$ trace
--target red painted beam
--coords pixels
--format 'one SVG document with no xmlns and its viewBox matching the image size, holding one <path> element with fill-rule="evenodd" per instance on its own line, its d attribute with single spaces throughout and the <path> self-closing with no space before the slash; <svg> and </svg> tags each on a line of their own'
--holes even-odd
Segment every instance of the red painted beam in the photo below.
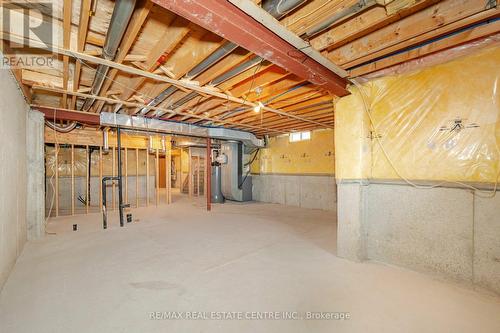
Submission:
<svg viewBox="0 0 500 333">
<path fill-rule="evenodd" d="M 283 68 L 310 82 L 320 86 L 338 96 L 344 96 L 350 93 L 346 89 L 347 81 L 314 60 L 277 35 L 266 27 L 226 0 L 151 0 L 155 3 L 201 26 Z"/>
<path fill-rule="evenodd" d="M 206 153 L 206 176 L 207 182 L 206 180 L 207 188 L 205 189 L 206 195 L 206 203 L 207 211 L 211 211 L 211 180 L 212 170 L 211 159 L 212 161 L 211 152 L 211 138 L 207 138 L 206 140 L 207 144 Z"/>
<path fill-rule="evenodd" d="M 100 118 L 99 114 L 86 112 L 73 111 L 65 109 L 48 107 L 32 105 L 32 109 L 44 113 L 46 120 L 55 121 L 53 120 L 60 121 L 58 120 L 69 121 L 76 121 L 83 124 L 94 125 L 100 125 Z"/>
</svg>

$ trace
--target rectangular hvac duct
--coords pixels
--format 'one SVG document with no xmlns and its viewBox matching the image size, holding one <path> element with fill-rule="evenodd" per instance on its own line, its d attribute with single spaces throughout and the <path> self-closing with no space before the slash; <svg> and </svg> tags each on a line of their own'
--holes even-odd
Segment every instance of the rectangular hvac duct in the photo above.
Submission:
<svg viewBox="0 0 500 333">
<path fill-rule="evenodd" d="M 154 132 L 200 137 L 208 137 L 217 139 L 242 142 L 245 146 L 250 147 L 260 148 L 265 147 L 264 140 L 258 138 L 253 134 L 248 132 L 220 127 L 206 127 L 185 123 L 176 122 L 144 117 L 134 116 L 123 114 L 105 112 L 101 112 L 100 117 L 100 126 L 118 127 L 126 129 Z"/>
</svg>

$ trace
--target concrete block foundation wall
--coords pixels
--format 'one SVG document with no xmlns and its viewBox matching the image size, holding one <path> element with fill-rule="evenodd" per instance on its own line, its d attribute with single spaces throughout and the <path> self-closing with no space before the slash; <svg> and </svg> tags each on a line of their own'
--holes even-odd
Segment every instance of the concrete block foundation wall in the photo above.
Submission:
<svg viewBox="0 0 500 333">
<path fill-rule="evenodd" d="M 9 70 L 2 69 L 0 73 L 0 143 L 0 181 L 1 185 L 0 192 L 0 210 L 1 214 L 0 223 L 0 291 L 8 276 L 28 237 L 28 227 L 30 233 L 39 229 L 43 220 L 39 218 L 43 215 L 43 205 L 39 206 L 40 200 L 35 200 L 37 193 L 43 197 L 43 187 L 39 188 L 39 180 L 31 168 L 36 168 L 40 158 L 43 162 L 43 145 L 37 148 L 36 143 L 39 139 L 40 129 L 40 122 L 43 130 L 43 121 L 35 114 L 29 114 L 27 105 Z M 42 207 L 41 213 L 36 210 Z M 32 200 L 28 205 L 28 199 Z"/>
<path fill-rule="evenodd" d="M 338 255 L 353 260 L 374 260 L 402 266 L 410 269 L 438 275 L 486 288 L 500 294 L 500 197 L 499 193 L 493 198 L 483 198 L 473 195 L 469 190 L 458 188 L 417 189 L 408 185 L 375 183 L 367 185 L 352 182 L 338 184 Z"/>
<path fill-rule="evenodd" d="M 306 208 L 329 210 L 333 211 L 336 210 L 336 186 L 334 176 L 314 175 L 286 175 L 264 174 L 252 175 L 253 188 L 252 192 L 253 200 L 262 202 L 275 203 Z"/>
</svg>

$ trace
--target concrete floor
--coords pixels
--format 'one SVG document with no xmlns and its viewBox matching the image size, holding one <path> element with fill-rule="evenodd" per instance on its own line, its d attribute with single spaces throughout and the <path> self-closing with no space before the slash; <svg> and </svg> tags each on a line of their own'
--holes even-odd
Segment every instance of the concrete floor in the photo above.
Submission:
<svg viewBox="0 0 500 333">
<path fill-rule="evenodd" d="M 355 263 L 335 257 L 336 224 L 335 213 L 262 203 L 216 205 L 211 213 L 204 212 L 202 198 L 194 202 L 177 196 L 174 205 L 134 209 L 135 222 L 119 229 L 116 214 L 110 214 L 111 229 L 101 230 L 101 216 L 97 214 L 52 219 L 48 227 L 51 234 L 40 240 L 28 242 L 0 296 L 0 332 L 308 332 L 500 332 L 500 297 L 468 289 L 462 285 L 442 281 L 417 273 L 376 263 Z M 213 312 L 243 312 L 232 316 L 254 316 L 251 312 L 298 311 L 293 317 L 309 312 L 349 312 L 349 320 L 151 320 L 151 313 L 168 311 Z M 72 223 L 78 223 L 79 231 L 71 231 Z"/>
</svg>

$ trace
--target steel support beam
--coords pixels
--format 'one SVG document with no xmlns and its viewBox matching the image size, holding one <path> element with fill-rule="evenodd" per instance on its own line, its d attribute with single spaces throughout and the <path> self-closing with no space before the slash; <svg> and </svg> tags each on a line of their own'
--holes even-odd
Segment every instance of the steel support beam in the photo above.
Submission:
<svg viewBox="0 0 500 333">
<path fill-rule="evenodd" d="M 68 121 L 76 121 L 80 123 L 91 125 L 100 125 L 100 116 L 99 114 L 84 112 L 75 111 L 71 111 L 66 109 L 58 108 L 54 108 L 32 105 L 32 109 L 43 113 L 46 119 L 52 121 L 56 120 L 57 121 L 61 120 Z"/>
<path fill-rule="evenodd" d="M 268 28 L 228 1 L 224 0 L 151 0 L 156 4 L 169 10 L 201 26 L 279 66 L 314 84 L 321 86 L 326 90 L 338 96 L 344 96 L 350 93 L 346 89 L 347 81 L 319 63 L 306 54 L 283 39 Z M 267 15 L 263 10 L 263 14 Z"/>
</svg>

